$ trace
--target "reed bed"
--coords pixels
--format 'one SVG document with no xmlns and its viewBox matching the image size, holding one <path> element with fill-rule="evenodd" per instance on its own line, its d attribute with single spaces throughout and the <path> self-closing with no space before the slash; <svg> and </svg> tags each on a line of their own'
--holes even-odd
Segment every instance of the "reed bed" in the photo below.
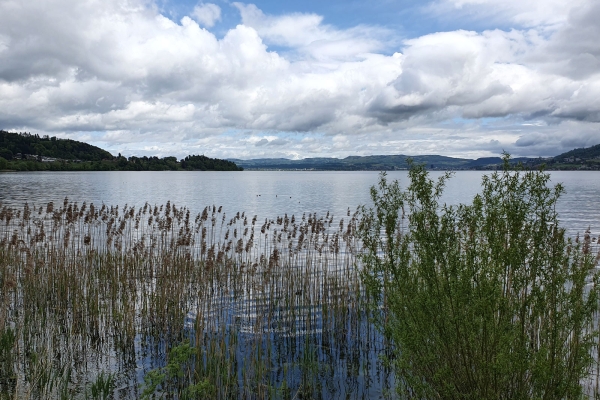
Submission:
<svg viewBox="0 0 600 400">
<path fill-rule="evenodd" d="M 136 398 L 140 397 L 261 399 L 356 398 L 384 397 L 393 395 L 394 376 L 378 357 L 385 349 L 383 338 L 370 323 L 363 301 L 364 290 L 356 266 L 361 247 L 356 230 L 360 221 L 356 211 L 336 219 L 331 215 L 282 216 L 263 220 L 241 213 L 227 215 L 221 207 L 210 206 L 194 217 L 189 209 L 171 204 L 139 207 L 80 204 L 65 199 L 63 203 L 0 209 L 0 398 Z"/>
<path fill-rule="evenodd" d="M 159 206 L 98 206 L 66 200 L 61 204 L 29 205 L 20 208 L 0 207 L 0 399 L 77 398 L 228 398 L 232 399 L 395 398 L 395 376 L 384 360 L 389 348 L 371 321 L 359 272 L 362 247 L 358 231 L 361 215 L 350 210 L 343 216 L 309 214 L 260 220 L 244 213 L 226 214 L 222 207 L 210 206 L 195 216 L 186 208 L 169 203 Z M 600 370 L 597 363 L 592 378 L 582 384 L 590 397 L 599 394 Z M 587 232 L 576 240 L 591 252 L 598 252 L 598 241 Z"/>
</svg>

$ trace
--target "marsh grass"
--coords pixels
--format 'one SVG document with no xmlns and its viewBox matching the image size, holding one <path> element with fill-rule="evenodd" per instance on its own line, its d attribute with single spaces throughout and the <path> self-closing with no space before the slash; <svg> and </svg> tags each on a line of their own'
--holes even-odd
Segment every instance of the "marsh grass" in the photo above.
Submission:
<svg viewBox="0 0 600 400">
<path fill-rule="evenodd" d="M 63 203 L 0 209 L 0 359 L 0 398 L 127 398 L 160 396 L 174 398 L 196 397 L 231 398 L 368 398 L 390 384 L 391 377 L 376 357 L 384 342 L 368 321 L 369 316 L 362 305 L 363 291 L 355 265 L 360 246 L 356 233 L 358 215 L 349 213 L 335 222 L 332 215 L 283 216 L 259 222 L 258 217 L 237 213 L 229 217 L 221 207 L 209 206 L 196 216 L 170 202 L 161 206 L 145 205 L 139 208 L 74 203 L 65 199 Z M 189 344 L 184 357 L 179 353 L 183 342 Z M 174 365 L 183 365 L 181 370 L 173 371 Z"/>
</svg>

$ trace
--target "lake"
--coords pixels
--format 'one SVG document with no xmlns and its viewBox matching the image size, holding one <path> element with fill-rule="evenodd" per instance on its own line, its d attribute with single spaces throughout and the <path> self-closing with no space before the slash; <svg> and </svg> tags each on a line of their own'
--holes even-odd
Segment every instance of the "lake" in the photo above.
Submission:
<svg viewBox="0 0 600 400">
<path fill-rule="evenodd" d="M 165 367 L 171 347 L 192 343 L 198 354 L 192 363 L 195 373 L 210 380 L 216 398 L 337 398 L 364 399 L 393 397 L 394 373 L 378 358 L 388 350 L 385 340 L 372 324 L 356 266 L 359 243 L 356 233 L 357 220 L 345 215 L 361 204 L 370 204 L 369 188 L 379 180 L 376 172 L 248 171 L 240 172 L 84 172 L 0 173 L 0 204 L 22 207 L 25 202 L 40 207 L 53 200 L 58 206 L 30 217 L 13 217 L 11 226 L 0 225 L 0 239 L 8 243 L 0 267 L 9 279 L 8 292 L 0 292 L 0 304 L 8 304 L 0 320 L 19 335 L 10 339 L 29 347 L 10 346 L 14 375 L 0 375 L 0 390 L 14 391 L 16 398 L 31 390 L 38 398 L 56 398 L 60 387 L 74 398 L 100 382 L 105 372 L 114 377 L 114 398 L 138 398 L 144 388 L 146 376 Z M 590 226 L 595 236 L 600 230 L 600 218 L 594 206 L 600 192 L 599 172 L 552 172 L 552 183 L 562 183 L 567 191 L 557 206 L 563 224 L 572 236 Z M 479 190 L 484 171 L 460 171 L 449 181 L 442 200 L 449 204 L 469 203 Z M 66 196 L 71 202 L 95 204 L 97 209 L 61 205 Z M 407 184 L 407 171 L 389 172 L 388 177 Z M 46 371 L 69 371 L 63 374 L 54 373 L 43 386 L 44 366 L 53 366 Z M 169 201 L 178 207 L 144 207 L 145 203 L 162 206 Z M 35 348 L 44 362 L 37 363 L 30 350 Z M 206 206 L 217 206 L 195 218 Z M 434 179 L 443 173 L 431 172 Z M 99 205 L 119 206 L 119 210 Z M 183 205 L 191 211 L 189 219 Z M 335 217 L 323 218 L 328 212 Z"/>
<path fill-rule="evenodd" d="M 62 202 L 66 196 L 72 201 L 122 206 L 126 204 L 141 207 L 146 201 L 152 205 L 160 205 L 170 201 L 178 206 L 186 206 L 194 213 L 201 212 L 204 207 L 210 205 L 223 206 L 224 211 L 232 215 L 239 211 L 251 215 L 258 215 L 259 219 L 307 213 L 325 214 L 329 211 L 338 217 L 345 215 L 349 207 L 353 212 L 358 205 L 370 203 L 369 188 L 377 183 L 379 173 L 368 171 L 351 172 L 331 171 L 307 171 L 177 172 L 28 172 L 0 173 L 0 204 L 20 206 L 26 202 L 41 206 L 49 201 Z M 600 233 L 600 213 L 597 208 L 600 197 L 600 171 L 553 171 L 551 175 L 553 183 L 562 183 L 566 190 L 558 205 L 560 219 L 571 235 L 591 227 L 591 232 L 596 235 Z M 480 189 L 481 178 L 485 171 L 457 171 L 449 182 L 442 201 L 452 204 L 469 202 Z M 403 186 L 407 183 L 407 171 L 395 171 L 387 173 L 390 179 L 398 179 Z M 443 172 L 432 171 L 431 177 L 439 177 Z"/>
</svg>

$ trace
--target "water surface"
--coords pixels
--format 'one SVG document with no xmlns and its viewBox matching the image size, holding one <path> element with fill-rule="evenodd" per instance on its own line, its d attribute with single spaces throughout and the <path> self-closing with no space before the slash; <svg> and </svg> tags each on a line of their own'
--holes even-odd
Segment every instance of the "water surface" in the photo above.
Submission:
<svg viewBox="0 0 600 400">
<path fill-rule="evenodd" d="M 289 214 L 317 213 L 321 215 L 330 212 L 339 217 L 347 213 L 349 207 L 353 212 L 358 205 L 370 203 L 369 188 L 378 182 L 378 173 L 370 171 L 349 172 L 333 171 L 273 171 L 205 172 L 199 171 L 131 172 L 113 171 L 109 172 L 26 172 L 0 173 L 0 203 L 20 206 L 26 202 L 37 205 L 45 204 L 49 201 L 62 202 L 66 196 L 72 201 L 122 206 L 127 205 L 142 206 L 146 201 L 152 205 L 165 203 L 169 201 L 179 206 L 187 206 L 194 214 L 209 205 L 222 206 L 227 213 L 245 212 L 263 219 Z M 558 206 L 561 221 L 571 234 L 584 231 L 589 226 L 594 234 L 600 233 L 600 216 L 597 205 L 600 195 L 600 172 L 592 171 L 551 171 L 552 183 L 562 183 L 566 190 Z M 448 205 L 469 202 L 479 190 L 483 171 L 457 171 L 448 183 L 443 199 Z M 398 179 L 404 187 L 407 182 L 407 171 L 388 172 L 389 179 Z M 434 171 L 431 177 L 438 177 L 443 173 Z"/>
</svg>

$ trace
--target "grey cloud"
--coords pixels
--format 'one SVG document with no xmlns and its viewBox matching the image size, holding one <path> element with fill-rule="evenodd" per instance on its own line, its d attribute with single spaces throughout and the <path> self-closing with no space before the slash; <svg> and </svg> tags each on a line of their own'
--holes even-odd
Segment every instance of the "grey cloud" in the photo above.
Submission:
<svg viewBox="0 0 600 400">
<path fill-rule="evenodd" d="M 441 108 L 430 104 L 404 105 L 387 106 L 380 100 L 378 99 L 373 102 L 369 108 L 369 115 L 376 118 L 381 124 L 385 125 L 402 120 L 405 120 L 416 116 L 420 114 L 423 114 L 436 108 Z"/>
<path fill-rule="evenodd" d="M 571 10 L 566 25 L 558 30 L 548 45 L 541 48 L 539 56 L 549 62 L 547 68 L 578 80 L 582 80 L 600 73 L 600 25 L 600 3 L 596 1 L 589 1 Z"/>
<path fill-rule="evenodd" d="M 557 135 L 559 139 L 559 142 L 562 148 L 562 152 L 570 150 L 574 148 L 587 147 L 598 144 L 598 130 L 592 131 L 586 129 L 582 133 L 581 131 L 575 132 L 563 132 L 562 135 Z"/>
<path fill-rule="evenodd" d="M 254 146 L 258 147 L 271 146 L 282 146 L 290 144 L 291 142 L 290 140 L 282 138 L 278 138 L 270 140 L 263 138 L 255 143 Z"/>
<path fill-rule="evenodd" d="M 498 95 L 509 95 L 513 93 L 512 89 L 509 85 L 501 83 L 497 81 L 494 81 L 477 91 L 478 88 L 473 88 L 472 90 L 468 90 L 449 96 L 447 102 L 446 106 L 459 105 L 465 105 L 482 102 Z"/>
<path fill-rule="evenodd" d="M 580 53 L 572 56 L 569 60 L 564 72 L 568 75 L 576 79 L 584 79 L 592 75 L 600 73 L 600 56 L 588 53 Z"/>
<path fill-rule="evenodd" d="M 591 122 L 598 123 L 600 122 L 600 110 L 594 110 L 579 108 L 580 109 L 567 110 L 563 111 L 559 110 L 553 113 L 553 117 L 554 116 L 562 118 L 573 119 L 581 121 Z"/>
<path fill-rule="evenodd" d="M 282 146 L 287 144 L 290 143 L 289 140 L 279 138 L 277 139 L 276 139 L 269 141 L 268 145 L 271 146 Z"/>
<path fill-rule="evenodd" d="M 5 127 L 0 129 L 6 129 L 10 130 L 19 131 L 42 130 L 46 129 L 45 122 L 44 118 L 37 118 L 32 116 L 18 115 L 13 115 L 5 113 L 0 110 L 0 126 Z"/>
<path fill-rule="evenodd" d="M 545 135 L 542 134 L 537 132 L 535 132 L 519 137 L 515 143 L 516 147 L 527 147 L 537 145 L 547 139 Z"/>
<path fill-rule="evenodd" d="M 316 130 L 322 126 L 334 120 L 335 118 L 335 108 L 328 105 L 324 105 L 320 109 L 317 104 L 312 104 L 308 103 L 303 110 L 301 107 L 293 107 L 294 110 L 287 109 L 285 112 L 280 115 L 274 115 L 273 123 L 268 124 L 271 129 L 278 129 L 295 132 L 308 132 Z"/>
<path fill-rule="evenodd" d="M 95 113 L 104 114 L 112 110 L 125 108 L 129 100 L 127 91 L 110 84 L 104 84 L 96 85 L 93 81 L 89 81 L 85 84 L 81 85 L 72 85 L 70 89 L 51 91 L 48 95 L 48 99 L 49 107 L 58 114 L 65 114 L 73 112 L 85 112 L 90 111 Z"/>
<path fill-rule="evenodd" d="M 424 88 L 423 93 L 416 93 L 416 95 L 424 99 L 416 104 L 407 104 L 387 105 L 385 98 L 379 97 L 373 101 L 369 108 L 370 115 L 374 116 L 383 124 L 388 124 L 397 121 L 405 120 L 420 115 L 429 114 L 432 118 L 438 111 L 456 106 L 464 106 L 479 105 L 496 96 L 505 95 L 509 95 L 513 92 L 510 86 L 496 82 L 492 82 L 491 84 L 478 90 L 475 88 L 459 91 L 449 95 L 445 99 L 443 93 L 436 93 L 434 88 Z M 504 110 L 500 107 L 494 107 L 490 110 L 484 111 L 468 107 L 463 109 L 461 113 L 463 117 L 468 118 L 496 117 L 505 116 L 511 114 L 511 110 Z M 415 95 L 415 91 L 405 91 L 404 93 L 409 95 Z M 405 89 L 407 85 L 398 85 Z M 445 119 L 446 115 L 443 114 L 440 116 Z M 402 91 L 397 94 L 401 95 Z"/>
<path fill-rule="evenodd" d="M 554 111 L 551 109 L 540 109 L 525 116 L 525 119 L 530 119 L 530 120 L 548 116 Z"/>
<path fill-rule="evenodd" d="M 567 151 L 580 147 L 587 147 L 598 144 L 598 132 L 596 128 L 587 124 L 581 125 L 583 123 L 577 122 L 569 122 L 559 125 L 550 125 L 546 127 L 533 128 L 531 132 L 521 133 L 515 142 L 505 144 L 503 149 L 516 156 L 554 156 Z"/>
</svg>

